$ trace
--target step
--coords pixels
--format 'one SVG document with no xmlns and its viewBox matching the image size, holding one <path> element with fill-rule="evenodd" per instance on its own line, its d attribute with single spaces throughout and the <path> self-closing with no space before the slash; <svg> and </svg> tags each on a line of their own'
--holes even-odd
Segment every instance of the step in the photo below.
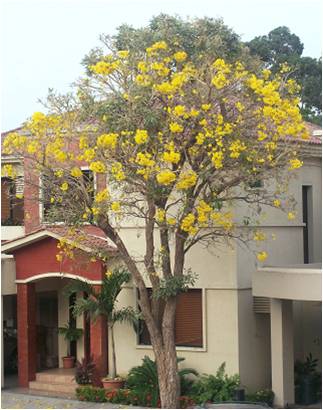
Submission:
<svg viewBox="0 0 323 410">
<path fill-rule="evenodd" d="M 77 384 L 71 383 L 66 384 L 62 383 L 57 383 L 49 382 L 49 383 L 37 381 L 33 381 L 29 382 L 29 388 L 35 390 L 40 390 L 48 392 L 49 392 L 73 393 L 74 395 Z"/>
<path fill-rule="evenodd" d="M 75 377 L 73 372 L 73 374 L 63 374 L 53 373 L 39 372 L 41 373 L 36 373 L 36 381 L 40 382 L 49 383 L 70 384 L 76 384 L 74 377 Z"/>
</svg>

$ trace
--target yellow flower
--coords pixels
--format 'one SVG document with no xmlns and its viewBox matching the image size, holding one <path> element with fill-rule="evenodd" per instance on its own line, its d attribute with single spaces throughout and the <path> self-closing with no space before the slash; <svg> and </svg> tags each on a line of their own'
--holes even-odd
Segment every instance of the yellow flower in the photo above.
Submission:
<svg viewBox="0 0 323 410">
<path fill-rule="evenodd" d="M 112 271 L 107 271 L 105 275 L 107 276 L 105 277 L 109 277 L 108 278 L 112 276 L 113 275 Z"/>
<path fill-rule="evenodd" d="M 108 189 L 105 189 L 96 194 L 95 199 L 96 202 L 99 203 L 105 201 L 109 198 L 109 194 Z"/>
<path fill-rule="evenodd" d="M 92 65 L 90 66 L 90 70 L 96 74 L 103 75 L 108 75 L 112 73 L 119 67 L 120 63 L 119 61 L 114 61 L 110 63 L 108 63 L 110 62 L 100 61 L 94 65 Z"/>
<path fill-rule="evenodd" d="M 175 225 L 176 223 L 176 218 L 172 217 L 168 217 L 166 223 L 167 221 L 167 224 L 171 225 Z"/>
<path fill-rule="evenodd" d="M 139 152 L 137 154 L 135 162 L 140 165 L 142 166 L 151 167 L 155 165 L 155 161 L 151 159 L 151 155 L 152 154 Z"/>
<path fill-rule="evenodd" d="M 288 218 L 288 220 L 294 220 L 296 216 L 295 217 L 295 213 L 291 212 L 288 212 L 287 216 Z"/>
<path fill-rule="evenodd" d="M 71 175 L 76 178 L 78 178 L 82 176 L 83 175 L 81 169 L 77 167 L 73 167 L 71 170 Z"/>
<path fill-rule="evenodd" d="M 63 191 L 67 191 L 69 186 L 68 187 L 68 183 L 66 182 L 65 182 L 61 185 L 60 189 Z"/>
<path fill-rule="evenodd" d="M 202 104 L 201 106 L 202 110 L 207 111 L 209 111 L 211 107 L 211 104 Z"/>
<path fill-rule="evenodd" d="M 104 148 L 109 147 L 115 148 L 117 143 L 118 134 L 114 133 L 110 133 L 106 134 L 103 134 L 97 138 L 97 145 Z"/>
<path fill-rule="evenodd" d="M 169 128 L 171 132 L 175 133 L 179 133 L 183 132 L 183 126 L 182 126 L 179 124 L 175 122 L 173 122 L 169 124 Z"/>
<path fill-rule="evenodd" d="M 143 130 L 137 129 L 135 136 L 135 141 L 138 145 L 146 142 L 148 138 L 148 134 L 146 130 Z"/>
<path fill-rule="evenodd" d="M 60 262 L 64 259 L 63 258 L 62 254 L 57 254 L 56 256 L 56 260 L 59 262 Z"/>
<path fill-rule="evenodd" d="M 46 117 L 46 115 L 44 113 L 40 112 L 35 112 L 32 116 L 32 121 L 34 122 L 38 122 L 43 121 Z"/>
<path fill-rule="evenodd" d="M 159 184 L 162 185 L 166 185 L 166 186 L 172 183 L 176 178 L 176 176 L 172 171 L 168 170 L 164 170 L 157 174 L 156 178 Z"/>
<path fill-rule="evenodd" d="M 117 52 L 117 53 L 119 57 L 119 58 L 124 59 L 128 57 L 129 53 L 129 51 L 127 50 L 121 50 Z"/>
<path fill-rule="evenodd" d="M 302 167 L 303 163 L 303 162 L 296 158 L 294 159 L 289 160 L 290 165 L 289 170 L 297 169 L 301 167 Z"/>
<path fill-rule="evenodd" d="M 180 175 L 179 181 L 178 182 L 176 186 L 177 189 L 184 190 L 188 189 L 196 184 L 197 178 L 197 176 L 195 172 L 191 170 Z"/>
<path fill-rule="evenodd" d="M 267 252 L 263 251 L 261 253 L 260 251 L 257 255 L 257 259 L 261 262 L 265 261 L 268 257 L 268 256 Z"/>
<path fill-rule="evenodd" d="M 181 105 L 176 105 L 178 106 L 175 106 L 173 110 L 173 114 L 176 116 L 183 116 L 186 112 L 185 106 Z"/>
<path fill-rule="evenodd" d="M 196 228 L 194 229 L 193 225 L 195 222 L 195 218 L 194 214 L 190 213 L 185 216 L 185 217 L 182 221 L 181 225 L 181 229 L 186 232 L 188 232 L 192 234 L 196 233 Z"/>
<path fill-rule="evenodd" d="M 112 211 L 115 212 L 119 212 L 121 208 L 120 202 L 114 201 L 116 202 L 112 202 L 111 207 Z"/>
<path fill-rule="evenodd" d="M 115 162 L 111 167 L 111 172 L 114 177 L 117 181 L 121 181 L 125 179 L 125 175 L 122 169 L 122 164 L 119 162 Z"/>
<path fill-rule="evenodd" d="M 264 241 L 266 239 L 266 235 L 262 232 L 258 231 L 256 233 L 255 231 L 254 238 L 252 238 L 256 241 Z"/>
<path fill-rule="evenodd" d="M 104 173 L 106 170 L 104 163 L 100 161 L 94 161 L 96 162 L 92 162 L 89 167 L 90 170 L 97 173 Z"/>
<path fill-rule="evenodd" d="M 282 202 L 278 199 L 276 199 L 273 201 L 273 205 L 278 208 L 280 207 L 281 203 Z"/>
<path fill-rule="evenodd" d="M 154 43 L 152 46 L 147 48 L 146 51 L 148 55 L 150 55 L 157 54 L 155 53 L 159 50 L 166 50 L 168 47 L 166 42 L 164 41 L 161 41 Z"/>
<path fill-rule="evenodd" d="M 89 162 L 90 161 L 95 157 L 95 150 L 92 148 L 88 149 L 87 148 L 84 152 L 84 159 Z"/>
<path fill-rule="evenodd" d="M 156 211 L 155 217 L 157 222 L 162 223 L 165 219 L 165 214 L 166 214 L 165 210 L 158 208 Z"/>
<path fill-rule="evenodd" d="M 180 160 L 180 154 L 174 151 L 169 151 L 171 152 L 164 152 L 163 155 L 163 159 L 165 162 L 177 164 Z"/>
<path fill-rule="evenodd" d="M 55 171 L 54 175 L 59 178 L 62 178 L 64 174 L 63 170 L 58 170 L 56 171 Z"/>
<path fill-rule="evenodd" d="M 186 52 L 182 51 L 178 51 L 180 52 L 177 52 L 173 55 L 174 59 L 178 62 L 182 62 L 186 60 L 187 56 Z"/>
<path fill-rule="evenodd" d="M 143 72 L 141 73 L 146 73 L 148 70 L 148 68 L 145 62 L 144 61 L 140 61 L 137 66 L 139 71 Z"/>
</svg>

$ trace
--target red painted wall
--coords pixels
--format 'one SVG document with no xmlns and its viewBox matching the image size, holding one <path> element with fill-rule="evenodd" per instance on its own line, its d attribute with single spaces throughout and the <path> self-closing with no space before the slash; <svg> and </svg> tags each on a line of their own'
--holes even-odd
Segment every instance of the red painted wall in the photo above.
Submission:
<svg viewBox="0 0 323 410">
<path fill-rule="evenodd" d="M 75 260 L 64 260 L 62 263 L 57 261 L 56 256 L 58 253 L 57 245 L 58 241 L 53 238 L 46 238 L 19 249 L 13 252 L 16 262 L 16 280 L 23 280 L 35 275 L 53 272 L 59 272 L 68 273 L 81 276 L 91 280 L 101 280 L 105 270 L 104 264 L 100 261 L 91 262 L 87 254 L 79 250 L 76 251 Z"/>
</svg>

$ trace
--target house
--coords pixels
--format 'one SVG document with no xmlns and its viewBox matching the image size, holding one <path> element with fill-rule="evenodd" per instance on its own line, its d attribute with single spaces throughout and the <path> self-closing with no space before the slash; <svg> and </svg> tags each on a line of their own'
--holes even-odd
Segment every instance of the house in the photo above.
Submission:
<svg viewBox="0 0 323 410">
<path fill-rule="evenodd" d="M 187 255 L 186 266 L 199 274 L 195 287 L 179 297 L 176 319 L 176 339 L 179 356 L 185 358 L 185 365 L 204 373 L 214 374 L 221 363 L 225 361 L 227 373 L 240 373 L 242 386 L 252 390 L 272 387 L 276 396 L 276 405 L 281 406 L 294 403 L 294 383 L 293 364 L 295 359 L 304 360 L 310 352 L 321 363 L 321 155 L 321 131 L 319 127 L 310 126 L 311 138 L 303 144 L 304 166 L 298 170 L 289 188 L 297 203 L 296 219 L 290 221 L 278 210 L 269 208 L 261 227 L 268 237 L 275 236 L 276 240 L 266 243 L 269 258 L 265 266 L 257 266 L 251 251 L 234 243 L 230 247 L 223 245 L 211 250 L 194 246 Z M 62 367 L 61 357 L 66 354 L 66 343 L 56 329 L 71 320 L 70 309 L 74 301 L 65 297 L 62 289 L 71 279 L 81 279 L 99 287 L 107 267 L 99 260 L 91 261 L 88 255 L 100 246 L 111 254 L 111 264 L 116 259 L 115 248 L 98 228 L 90 226 L 82 227 L 84 241 L 78 244 L 78 258 L 76 262 L 57 260 L 57 244 L 60 238 L 68 236 L 66 226 L 46 224 L 46 207 L 28 199 L 28 190 L 36 189 L 23 181 L 24 175 L 21 158 L 3 157 L 2 166 L 10 163 L 16 168 L 16 180 L 2 178 L 2 238 L 4 242 L 2 246 L 2 299 L 4 332 L 18 330 L 18 370 L 20 386 L 35 388 L 50 388 L 40 379 L 45 369 Z M 74 355 L 79 359 L 87 354 L 92 354 L 102 375 L 107 372 L 110 341 L 105 322 L 91 323 L 84 318 L 78 317 L 75 325 L 84 329 L 83 337 L 71 346 Z M 118 371 L 121 375 L 140 362 L 144 355 L 153 355 L 145 327 L 138 335 L 129 325 L 116 325 L 115 333 Z M 143 228 L 129 224 L 121 228 L 122 238 L 134 254 L 141 255 Z M 137 292 L 130 282 L 121 290 L 119 305 L 136 306 Z M 11 202 L 9 192 L 20 192 L 24 189 L 26 201 Z M 94 187 L 104 186 L 104 180 L 94 176 Z M 63 388 L 61 383 L 55 387 Z"/>
</svg>

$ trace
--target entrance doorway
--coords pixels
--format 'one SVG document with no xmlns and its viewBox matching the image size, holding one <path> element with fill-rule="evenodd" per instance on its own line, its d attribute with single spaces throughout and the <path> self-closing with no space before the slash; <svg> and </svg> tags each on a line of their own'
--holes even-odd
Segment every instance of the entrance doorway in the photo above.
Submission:
<svg viewBox="0 0 323 410">
<path fill-rule="evenodd" d="M 36 297 L 37 315 L 36 324 L 37 330 L 37 371 L 54 368 L 58 368 L 58 298 L 57 291 L 38 292 Z"/>
</svg>

